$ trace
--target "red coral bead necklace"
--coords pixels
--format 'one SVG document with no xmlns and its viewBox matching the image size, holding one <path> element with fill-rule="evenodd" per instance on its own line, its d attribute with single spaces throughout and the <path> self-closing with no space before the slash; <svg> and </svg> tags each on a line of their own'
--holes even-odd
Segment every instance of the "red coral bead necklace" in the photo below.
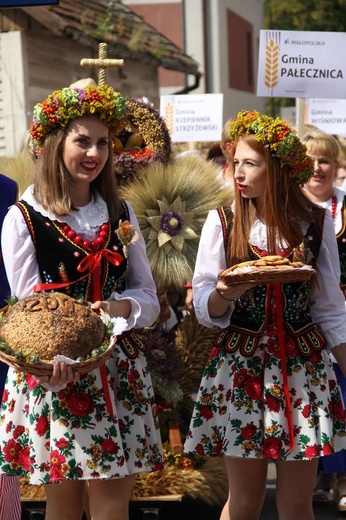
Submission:
<svg viewBox="0 0 346 520">
<path fill-rule="evenodd" d="M 338 196 L 334 195 L 332 197 L 332 202 L 330 210 L 331 215 L 333 219 L 334 220 L 335 220 L 337 205 L 337 197 Z"/>
<path fill-rule="evenodd" d="M 88 251 L 96 252 L 104 248 L 108 238 L 109 232 L 109 223 L 103 223 L 100 227 L 98 235 L 93 241 L 86 240 L 68 225 L 68 224 L 56 221 L 57 227 L 64 233 L 66 237 L 77 245 Z"/>
</svg>

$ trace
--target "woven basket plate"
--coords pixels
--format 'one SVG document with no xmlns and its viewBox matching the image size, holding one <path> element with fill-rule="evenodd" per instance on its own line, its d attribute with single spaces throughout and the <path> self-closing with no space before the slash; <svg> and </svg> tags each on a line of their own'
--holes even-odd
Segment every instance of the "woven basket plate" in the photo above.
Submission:
<svg viewBox="0 0 346 520">
<path fill-rule="evenodd" d="M 6 347 L 6 343 L 1 336 L 1 325 L 0 328 L 0 360 L 19 371 L 39 376 L 49 376 L 53 374 L 54 363 L 45 360 L 31 361 L 24 360 L 17 356 L 13 355 L 14 351 Z M 73 367 L 73 370 L 82 373 L 87 373 L 102 365 L 111 355 L 114 350 L 115 345 L 106 334 L 101 345 L 103 346 L 102 352 L 94 355 L 81 361 L 72 361 L 71 359 L 69 366 Z M 8 305 L 5 307 L 0 309 L 0 313 L 4 314 L 9 310 L 10 306 Z"/>
<path fill-rule="evenodd" d="M 0 360 L 19 371 L 28 373 L 34 375 L 43 376 L 47 375 L 50 376 L 53 371 L 53 364 L 45 362 L 39 363 L 33 363 L 20 360 L 13 356 L 6 353 L 0 349 Z M 102 365 L 111 355 L 114 349 L 114 345 L 107 348 L 102 354 L 78 363 L 73 363 L 70 365 L 75 370 L 81 373 L 87 373 Z"/>
<path fill-rule="evenodd" d="M 223 281 L 226 285 L 230 285 L 247 282 L 255 282 L 259 284 L 291 283 L 308 281 L 316 272 L 313 268 L 302 268 L 280 269 L 279 267 L 274 269 L 261 269 L 240 273 L 229 273 L 225 275 L 220 274 L 219 279 Z"/>
</svg>

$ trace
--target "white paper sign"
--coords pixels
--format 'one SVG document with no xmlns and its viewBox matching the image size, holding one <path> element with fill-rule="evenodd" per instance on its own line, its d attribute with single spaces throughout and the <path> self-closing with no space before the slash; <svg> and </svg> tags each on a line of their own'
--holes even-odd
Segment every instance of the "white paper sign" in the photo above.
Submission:
<svg viewBox="0 0 346 520">
<path fill-rule="evenodd" d="M 160 114 L 164 119 L 169 130 L 172 142 L 198 142 L 219 141 L 221 138 L 223 123 L 223 94 L 202 94 L 200 95 L 175 95 L 161 96 L 160 103 Z"/>
<path fill-rule="evenodd" d="M 330 134 L 335 134 L 343 136 L 346 136 L 346 99 L 307 99 L 307 121 L 308 123 L 316 126 L 323 131 Z"/>
<path fill-rule="evenodd" d="M 260 45 L 257 96 L 317 98 L 333 98 L 344 99 L 346 95 L 346 62 L 345 58 L 346 42 L 346 33 L 322 32 L 278 31 L 260 30 Z"/>
</svg>

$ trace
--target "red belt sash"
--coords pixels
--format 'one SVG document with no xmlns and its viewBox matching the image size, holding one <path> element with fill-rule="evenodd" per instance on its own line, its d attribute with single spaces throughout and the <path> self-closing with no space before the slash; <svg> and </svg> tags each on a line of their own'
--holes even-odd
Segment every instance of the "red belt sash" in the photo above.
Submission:
<svg viewBox="0 0 346 520">
<path fill-rule="evenodd" d="M 276 332 L 278 339 L 279 351 L 283 381 L 283 389 L 286 401 L 287 416 L 290 444 L 290 451 L 292 451 L 294 446 L 294 430 L 293 426 L 291 402 L 289 391 L 288 380 L 286 357 L 286 353 L 284 337 L 283 317 L 282 294 L 280 284 L 269 284 L 273 287 L 274 295 L 274 299 L 276 306 L 276 323 L 273 324 L 277 326 Z"/>
</svg>

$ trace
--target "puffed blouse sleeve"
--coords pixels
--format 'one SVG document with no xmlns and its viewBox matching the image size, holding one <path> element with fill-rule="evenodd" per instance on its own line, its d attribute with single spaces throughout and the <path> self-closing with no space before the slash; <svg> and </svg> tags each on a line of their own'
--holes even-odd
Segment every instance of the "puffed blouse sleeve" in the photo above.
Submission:
<svg viewBox="0 0 346 520">
<path fill-rule="evenodd" d="M 6 272 L 12 295 L 17 297 L 22 298 L 31 294 L 35 285 L 41 283 L 41 278 L 39 273 L 39 269 L 36 257 L 36 250 L 23 216 L 19 208 L 15 206 L 11 206 L 4 220 L 1 236 L 1 242 L 3 258 Z"/>
<path fill-rule="evenodd" d="M 157 295 L 157 289 L 153 278 L 149 261 L 146 252 L 146 248 L 144 239 L 141 233 L 137 219 L 130 204 L 127 202 L 129 213 L 130 222 L 134 226 L 138 233 L 138 239 L 127 246 L 128 267 L 126 277 L 126 289 L 120 294 L 115 292 L 111 294 L 111 298 L 119 300 L 124 299 L 129 299 L 132 307 L 131 314 L 127 320 L 129 329 L 133 327 L 138 328 L 149 326 L 154 323 L 160 311 L 160 306 Z"/>
<path fill-rule="evenodd" d="M 231 313 L 234 307 L 231 302 L 227 313 L 220 319 L 216 320 L 210 317 L 208 310 L 208 300 L 211 292 L 215 289 L 217 282 L 217 277 L 220 270 L 226 269 L 226 259 L 221 221 L 216 210 L 212 210 L 208 214 L 202 230 L 196 260 L 194 274 L 192 283 L 194 300 L 193 300 L 196 316 L 199 322 L 203 325 L 210 328 L 216 325 L 223 329 L 228 326 Z"/>
</svg>

